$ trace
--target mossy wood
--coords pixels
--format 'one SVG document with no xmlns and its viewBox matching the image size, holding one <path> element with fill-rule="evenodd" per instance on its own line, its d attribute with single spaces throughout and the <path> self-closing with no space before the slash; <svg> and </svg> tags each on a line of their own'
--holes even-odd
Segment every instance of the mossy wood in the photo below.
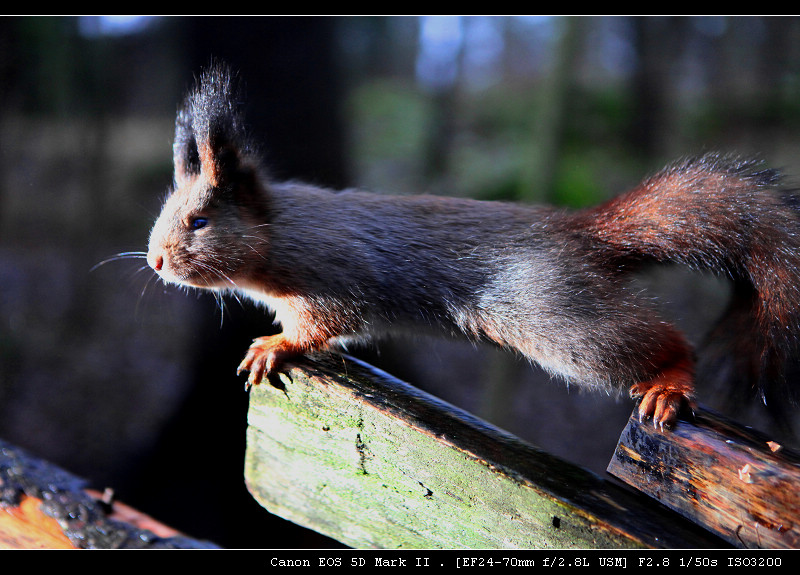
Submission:
<svg viewBox="0 0 800 575">
<path fill-rule="evenodd" d="M 800 548 L 800 458 L 797 453 L 777 444 L 754 430 L 742 427 L 705 410 L 697 410 L 693 422 L 679 421 L 674 430 L 666 433 L 657 430 L 648 422 L 641 423 L 634 416 L 629 420 L 608 469 L 614 475 L 719 536 L 735 546 L 745 548 Z"/>
<path fill-rule="evenodd" d="M 556 548 L 719 547 L 725 543 L 647 498 L 541 451 L 504 432 L 363 363 L 338 356 L 302 360 L 290 370 L 283 391 L 264 383 L 251 389 L 245 477 L 250 492 L 268 511 L 357 548 Z"/>
</svg>

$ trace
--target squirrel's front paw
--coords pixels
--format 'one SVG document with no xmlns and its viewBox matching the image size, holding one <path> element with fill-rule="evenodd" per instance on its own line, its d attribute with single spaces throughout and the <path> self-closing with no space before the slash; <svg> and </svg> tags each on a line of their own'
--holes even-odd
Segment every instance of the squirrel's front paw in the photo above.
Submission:
<svg viewBox="0 0 800 575">
<path fill-rule="evenodd" d="M 278 375 L 282 370 L 286 361 L 300 353 L 281 333 L 276 335 L 256 338 L 251 345 L 245 357 L 237 368 L 237 375 L 245 371 L 250 371 L 245 388 L 247 389 L 258 384 L 266 377 L 273 386 L 282 388 Z"/>
</svg>

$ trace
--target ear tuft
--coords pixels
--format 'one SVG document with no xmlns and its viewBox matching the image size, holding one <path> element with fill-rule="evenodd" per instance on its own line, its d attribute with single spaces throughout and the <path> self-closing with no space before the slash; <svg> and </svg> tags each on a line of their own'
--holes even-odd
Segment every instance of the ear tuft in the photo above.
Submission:
<svg viewBox="0 0 800 575">
<path fill-rule="evenodd" d="M 231 71 L 224 63 L 212 62 L 211 66 L 203 72 L 194 90 L 189 94 L 177 115 L 173 151 L 176 183 L 185 178 L 202 174 L 215 186 L 224 184 L 237 174 L 248 151 L 244 127 L 241 116 L 237 84 Z"/>
<path fill-rule="evenodd" d="M 201 168 L 197 145 L 192 125 L 191 111 L 188 107 L 184 107 L 177 112 L 175 128 L 175 136 L 173 146 L 173 159 L 176 185 L 179 185 L 191 176 L 199 174 Z"/>
</svg>

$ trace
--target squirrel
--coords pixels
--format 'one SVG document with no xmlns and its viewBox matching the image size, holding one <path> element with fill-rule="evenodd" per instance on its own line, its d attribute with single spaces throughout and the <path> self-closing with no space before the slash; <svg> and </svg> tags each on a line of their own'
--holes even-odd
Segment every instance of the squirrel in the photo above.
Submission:
<svg viewBox="0 0 800 575">
<path fill-rule="evenodd" d="M 259 156 L 245 129 L 235 75 L 222 63 L 207 68 L 177 114 L 173 151 L 174 184 L 150 233 L 147 261 L 164 282 L 246 296 L 273 312 L 282 332 L 254 340 L 236 373 L 249 371 L 246 389 L 266 379 L 274 384 L 294 357 L 407 330 L 442 331 L 492 343 L 525 356 L 555 376 L 591 389 L 626 391 L 639 401 L 638 416 L 663 428 L 673 426 L 681 412 L 691 413 L 695 405 L 695 352 L 682 333 L 660 318 L 649 301 L 631 288 L 627 278 L 647 263 L 675 262 L 731 277 L 736 295 L 718 329 L 719 337 L 738 337 L 737 359 L 757 384 L 765 386 L 792 348 L 800 327 L 800 211 L 797 197 L 784 187 L 779 171 L 763 168 L 760 161 L 713 153 L 681 160 L 652 175 L 633 189 L 602 204 L 577 210 L 431 195 L 393 196 L 354 190 L 334 191 L 298 182 L 273 182 L 262 170 Z"/>
</svg>

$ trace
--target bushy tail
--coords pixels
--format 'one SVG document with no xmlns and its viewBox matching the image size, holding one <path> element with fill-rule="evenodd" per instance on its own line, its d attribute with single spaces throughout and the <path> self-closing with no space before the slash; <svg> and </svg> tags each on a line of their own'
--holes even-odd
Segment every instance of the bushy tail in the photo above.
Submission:
<svg viewBox="0 0 800 575">
<path fill-rule="evenodd" d="M 720 353 L 723 341 L 737 365 L 731 377 L 751 386 L 778 409 L 774 386 L 786 387 L 779 381 L 784 363 L 800 334 L 800 203 L 796 195 L 783 186 L 779 172 L 763 168 L 759 162 L 714 154 L 681 161 L 656 174 L 631 191 L 583 214 L 585 223 L 604 261 L 617 270 L 638 262 L 655 261 L 676 262 L 726 275 L 734 281 L 734 295 L 727 312 L 710 335 L 709 349 Z"/>
</svg>

